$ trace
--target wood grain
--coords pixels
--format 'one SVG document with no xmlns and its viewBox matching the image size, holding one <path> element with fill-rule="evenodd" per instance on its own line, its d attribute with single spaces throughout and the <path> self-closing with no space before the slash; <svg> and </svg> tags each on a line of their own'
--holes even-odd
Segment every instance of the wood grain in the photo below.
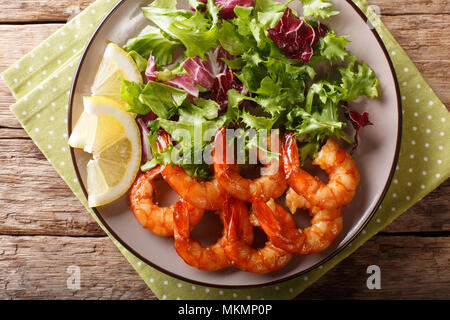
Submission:
<svg viewBox="0 0 450 320">
<path fill-rule="evenodd" d="M 0 25 L 0 37 L 2 44 L 0 47 L 0 73 L 5 70 L 38 45 L 58 29 L 64 25 L 62 24 L 30 25 Z M 21 128 L 21 125 L 10 111 L 10 106 L 15 103 L 15 99 L 7 87 L 4 81 L 0 80 L 0 127 L 15 128 Z"/>
<path fill-rule="evenodd" d="M 369 241 L 341 263 L 306 290 L 299 298 L 304 299 L 450 299 L 450 274 L 448 270 L 450 255 L 450 243 L 447 238 L 431 238 L 410 236 L 402 237 L 376 236 Z M 369 265 L 378 265 L 381 270 L 381 290 L 369 290 L 366 285 L 367 275 L 366 270 Z"/>
<path fill-rule="evenodd" d="M 133 269 L 114 246 L 108 238 L 60 237 L 43 236 L 23 237 L 0 236 L 0 299 L 150 299 L 155 298 Z M 376 236 L 304 292 L 299 298 L 304 299 L 373 299 L 438 298 L 443 299 L 450 298 L 450 274 L 448 270 L 450 243 L 442 238 L 402 237 Z M 366 286 L 366 267 L 376 264 L 381 267 L 381 290 L 368 290 Z M 81 289 L 76 291 L 69 290 L 66 285 L 68 275 L 67 268 L 72 265 L 79 266 L 81 270 Z"/>
<path fill-rule="evenodd" d="M 23 237 L 0 236 L 0 299 L 150 299 L 154 297 L 143 281 L 139 277 L 133 268 L 125 259 L 110 240 L 109 238 L 94 238 L 54 237 L 45 236 Z M 81 288 L 77 292 L 67 288 L 67 280 L 69 276 L 66 269 L 70 266 L 79 266 L 81 273 Z"/>
<path fill-rule="evenodd" d="M 51 235 L 94 236 L 105 235 L 89 214 L 31 140 L 0 139 L 0 201 L 2 208 L 0 212 L 0 234 L 15 234 L 40 235 L 44 234 Z"/>
<path fill-rule="evenodd" d="M 48 21 L 57 21 L 64 22 L 74 17 L 89 5 L 95 1 L 93 0 L 23 0 L 19 1 L 13 0 L 2 0 L 0 4 L 0 22 L 32 22 L 37 21 L 41 22 Z"/>
<path fill-rule="evenodd" d="M 376 5 L 380 7 L 380 12 L 381 16 L 404 15 L 410 15 L 433 14 L 443 14 L 450 13 L 450 3 L 446 0 L 397 0 L 393 1 L 387 0 L 367 0 L 372 5 Z"/>
</svg>

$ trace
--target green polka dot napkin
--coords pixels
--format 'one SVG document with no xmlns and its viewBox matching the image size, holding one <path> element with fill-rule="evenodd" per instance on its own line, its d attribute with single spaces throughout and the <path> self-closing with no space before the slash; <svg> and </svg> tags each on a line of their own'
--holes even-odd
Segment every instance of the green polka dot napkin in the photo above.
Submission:
<svg viewBox="0 0 450 320">
<path fill-rule="evenodd" d="M 159 299 L 292 299 L 379 231 L 450 176 L 450 163 L 448 159 L 450 151 L 450 119 L 449 112 L 436 96 L 402 49 L 364 0 L 354 1 L 368 15 L 380 34 L 390 54 L 396 69 L 401 89 L 404 116 L 402 145 L 397 170 L 392 184 L 381 207 L 363 232 L 345 250 L 322 266 L 298 278 L 276 285 L 253 289 L 237 290 L 202 287 L 175 279 L 156 270 L 142 262 L 123 247 L 109 234 L 112 240 Z M 69 95 L 73 77 L 84 48 L 93 32 L 108 11 L 116 4 L 119 0 L 98 0 L 44 42 L 1 75 L 17 99 L 11 109 L 33 140 L 91 214 L 97 219 L 89 208 L 76 178 L 69 152 L 67 132 L 67 115 Z"/>
</svg>

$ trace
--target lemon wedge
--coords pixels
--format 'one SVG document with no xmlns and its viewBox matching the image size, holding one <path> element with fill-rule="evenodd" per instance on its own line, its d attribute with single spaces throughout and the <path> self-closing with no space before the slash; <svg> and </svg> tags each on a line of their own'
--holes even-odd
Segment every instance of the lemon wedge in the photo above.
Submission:
<svg viewBox="0 0 450 320">
<path fill-rule="evenodd" d="M 98 96 L 84 98 L 84 111 L 77 123 L 69 139 L 69 145 L 74 148 L 80 148 L 93 155 L 93 159 L 88 162 L 87 169 L 88 202 L 90 207 L 96 207 L 107 204 L 117 199 L 127 192 L 136 178 L 141 162 L 141 156 L 142 150 L 139 129 L 134 119 L 125 111 L 123 106 L 110 98 Z"/>
<path fill-rule="evenodd" d="M 106 96 L 126 106 L 125 102 L 121 100 L 120 96 L 121 88 L 121 78 L 130 81 L 141 83 L 143 82 L 142 76 L 135 62 L 131 56 L 129 56 L 127 52 L 114 43 L 109 43 L 106 48 L 101 62 L 91 89 L 92 96 Z"/>
</svg>

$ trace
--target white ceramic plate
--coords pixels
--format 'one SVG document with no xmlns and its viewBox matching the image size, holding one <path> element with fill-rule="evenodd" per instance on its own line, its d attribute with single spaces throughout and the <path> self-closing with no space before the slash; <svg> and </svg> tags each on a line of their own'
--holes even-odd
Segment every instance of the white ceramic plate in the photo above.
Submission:
<svg viewBox="0 0 450 320">
<path fill-rule="evenodd" d="M 361 182 L 353 202 L 343 210 L 344 226 L 340 235 L 328 249 L 320 253 L 307 256 L 296 255 L 286 267 L 278 271 L 264 275 L 251 274 L 232 268 L 216 272 L 201 271 L 188 266 L 177 254 L 173 247 L 173 239 L 162 238 L 154 235 L 142 227 L 135 218 L 131 210 L 126 196 L 109 205 L 94 209 L 97 216 L 118 241 L 143 261 L 163 272 L 178 278 L 200 284 L 225 287 L 251 287 L 271 284 L 296 277 L 322 264 L 333 257 L 349 244 L 362 230 L 369 221 L 380 204 L 389 186 L 396 164 L 399 149 L 401 129 L 401 101 L 396 76 L 387 52 L 377 33 L 369 27 L 363 14 L 351 1 L 333 1 L 337 10 L 341 13 L 325 23 L 341 35 L 347 35 L 351 41 L 349 48 L 359 59 L 368 63 L 375 72 L 380 82 L 380 98 L 373 100 L 362 98 L 350 104 L 360 111 L 369 110 L 372 123 L 376 124 L 365 128 L 361 132 L 360 145 L 354 156 L 361 174 Z M 123 0 L 111 11 L 100 25 L 87 46 L 74 80 L 69 109 L 69 134 L 83 110 L 82 97 L 88 95 L 105 48 L 109 40 L 122 46 L 130 38 L 136 36 L 149 22 L 142 14 L 141 7 L 150 1 Z M 213 236 L 218 237 L 220 232 L 220 225 L 209 215 L 195 228 L 195 233 L 201 241 Z M 71 155 L 82 187 L 86 195 L 86 166 L 89 156 L 82 151 L 71 149 Z M 187 0 L 179 1 L 178 8 L 188 8 Z M 301 12 L 300 1 L 290 5 Z M 173 196 L 167 187 L 167 196 Z"/>
</svg>

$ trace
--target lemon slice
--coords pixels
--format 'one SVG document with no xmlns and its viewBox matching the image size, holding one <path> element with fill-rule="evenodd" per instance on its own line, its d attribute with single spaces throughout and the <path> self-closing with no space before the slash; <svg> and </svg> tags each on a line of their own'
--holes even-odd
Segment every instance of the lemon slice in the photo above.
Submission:
<svg viewBox="0 0 450 320">
<path fill-rule="evenodd" d="M 104 55 L 98 70 L 93 84 L 91 90 L 93 96 L 106 96 L 126 106 L 126 103 L 122 101 L 120 97 L 121 87 L 121 82 L 120 78 L 130 81 L 141 83 L 143 82 L 142 76 L 135 62 L 131 56 L 129 56 L 127 52 L 114 43 L 109 43 L 106 48 Z"/>
<path fill-rule="evenodd" d="M 81 148 L 93 155 L 93 159 L 88 162 L 87 169 L 88 202 L 90 207 L 96 207 L 107 204 L 119 198 L 130 188 L 136 177 L 141 163 L 141 156 L 142 150 L 139 129 L 134 119 L 124 110 L 122 105 L 107 97 L 84 97 L 84 111 L 76 125 L 69 139 L 69 145 L 75 148 Z"/>
</svg>

